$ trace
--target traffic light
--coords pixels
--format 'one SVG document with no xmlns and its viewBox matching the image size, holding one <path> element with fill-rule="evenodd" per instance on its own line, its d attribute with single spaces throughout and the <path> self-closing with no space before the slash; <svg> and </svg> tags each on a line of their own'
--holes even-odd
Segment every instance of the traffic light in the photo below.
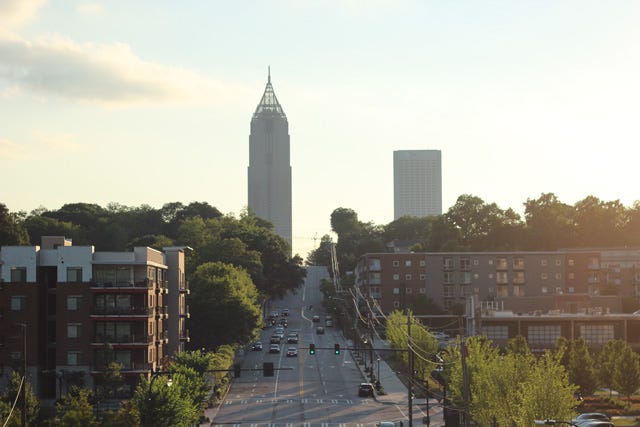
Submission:
<svg viewBox="0 0 640 427">
<path fill-rule="evenodd" d="M 263 376 L 267 377 L 271 377 L 274 376 L 274 364 L 271 362 L 264 362 L 263 365 Z"/>
<path fill-rule="evenodd" d="M 315 349 L 315 344 L 311 343 L 310 345 L 309 343 L 309 354 L 311 355 L 315 355 L 316 350 Z"/>
<path fill-rule="evenodd" d="M 338 343 L 334 344 L 334 351 L 335 355 L 339 355 L 340 353 L 340 344 L 336 344 Z"/>
<path fill-rule="evenodd" d="M 241 375 L 241 365 L 239 364 L 235 364 L 234 367 L 234 376 L 235 378 L 239 378 Z"/>
</svg>

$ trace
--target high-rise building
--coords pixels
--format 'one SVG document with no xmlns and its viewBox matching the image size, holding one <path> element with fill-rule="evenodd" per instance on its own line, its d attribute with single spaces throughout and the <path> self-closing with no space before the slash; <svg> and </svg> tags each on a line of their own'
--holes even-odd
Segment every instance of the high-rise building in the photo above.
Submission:
<svg viewBox="0 0 640 427">
<path fill-rule="evenodd" d="M 248 194 L 248 206 L 257 216 L 270 222 L 274 225 L 276 234 L 284 238 L 291 247 L 292 239 L 292 184 L 290 160 L 290 141 L 287 118 L 274 92 L 269 72 L 267 84 L 263 95 L 253 115 L 251 122 L 251 132 L 249 141 Z"/>
<path fill-rule="evenodd" d="M 394 220 L 404 216 L 422 217 L 442 214 L 442 185 L 441 150 L 400 150 L 394 152 Z"/>
</svg>

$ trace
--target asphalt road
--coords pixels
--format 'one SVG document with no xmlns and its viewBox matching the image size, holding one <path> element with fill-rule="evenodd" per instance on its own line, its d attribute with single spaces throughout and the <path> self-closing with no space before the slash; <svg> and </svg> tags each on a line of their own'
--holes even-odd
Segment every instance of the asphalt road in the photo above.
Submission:
<svg viewBox="0 0 640 427">
<path fill-rule="evenodd" d="M 396 419 L 401 415 L 397 407 L 378 402 L 371 398 L 358 397 L 358 387 L 363 378 L 354 361 L 340 332 L 335 328 L 325 326 L 325 315 L 321 308 L 321 294 L 317 284 L 307 284 L 296 295 L 289 294 L 281 300 L 271 301 L 266 310 L 266 314 L 288 308 L 290 312 L 285 333 L 295 330 L 299 332 L 298 357 L 286 357 L 286 349 L 296 344 L 280 343 L 280 353 L 268 353 L 269 340 L 274 328 L 262 330 L 261 339 L 264 346 L 264 351 L 247 351 L 237 357 L 243 369 L 239 378 L 235 378 L 228 393 L 220 406 L 207 411 L 212 426 L 302 426 L 311 427 L 320 426 L 367 427 L 386 419 Z M 262 371 L 263 362 L 273 362 L 276 369 L 273 377 L 264 377 Z M 308 348 L 310 343 L 316 344 L 316 355 L 310 355 Z M 334 343 L 340 344 L 342 349 L 340 356 L 334 354 Z M 316 326 L 324 326 L 325 334 L 316 334 Z M 318 324 L 311 321 L 313 315 L 319 315 L 321 320 Z"/>
</svg>

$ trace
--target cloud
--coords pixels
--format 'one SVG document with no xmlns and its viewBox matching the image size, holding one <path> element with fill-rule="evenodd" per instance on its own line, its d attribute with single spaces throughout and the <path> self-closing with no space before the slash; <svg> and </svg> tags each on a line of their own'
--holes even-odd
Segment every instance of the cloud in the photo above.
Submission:
<svg viewBox="0 0 640 427">
<path fill-rule="evenodd" d="M 0 138 L 0 160 L 21 160 L 26 158 L 26 152 L 21 146 L 6 139 Z"/>
<path fill-rule="evenodd" d="M 0 32 L 0 80 L 23 90 L 46 96 L 51 95 L 75 100 L 117 105 L 143 103 L 157 103 L 189 101 L 207 96 L 210 100 L 214 94 L 221 95 L 223 91 L 222 87 L 188 70 L 145 61 L 134 54 L 129 45 L 122 43 L 107 44 L 77 43 L 70 39 L 55 35 L 28 41 L 13 33 Z"/>
<path fill-rule="evenodd" d="M 0 0 L 0 27 L 11 28 L 17 27 L 34 17 L 39 8 L 47 1 L 45 0 Z"/>
<path fill-rule="evenodd" d="M 77 142 L 76 136 L 69 134 L 48 134 L 41 132 L 35 132 L 35 138 L 38 144 L 37 145 L 42 148 L 42 151 L 50 151 L 58 153 L 75 153 L 85 151 L 85 146 Z"/>
<path fill-rule="evenodd" d="M 79 15 L 88 16 L 101 16 L 104 12 L 104 6 L 96 2 L 85 1 L 80 3 L 76 4 L 76 11 Z"/>
</svg>

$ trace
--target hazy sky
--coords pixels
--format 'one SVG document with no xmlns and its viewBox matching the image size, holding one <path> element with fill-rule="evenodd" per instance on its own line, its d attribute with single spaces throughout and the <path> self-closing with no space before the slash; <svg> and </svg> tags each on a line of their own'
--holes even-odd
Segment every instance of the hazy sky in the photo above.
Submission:
<svg viewBox="0 0 640 427">
<path fill-rule="evenodd" d="M 206 201 L 226 213 L 238 214 L 247 204 L 248 135 L 251 116 L 263 92 L 270 64 L 275 92 L 289 120 L 293 177 L 293 221 L 294 251 L 304 256 L 329 229 L 330 213 L 339 206 L 356 210 L 360 220 L 383 224 L 393 221 L 393 150 L 437 149 L 442 151 L 444 211 L 465 193 L 522 213 L 522 203 L 550 191 L 570 205 L 589 195 L 631 206 L 637 198 L 640 131 L 640 1 L 535 0 L 529 1 L 327 0 L 181 1 L 161 0 L 0 0 L 0 200 L 12 211 L 30 211 L 41 206 L 54 210 L 73 202 L 161 207 L 166 202 Z"/>
</svg>

